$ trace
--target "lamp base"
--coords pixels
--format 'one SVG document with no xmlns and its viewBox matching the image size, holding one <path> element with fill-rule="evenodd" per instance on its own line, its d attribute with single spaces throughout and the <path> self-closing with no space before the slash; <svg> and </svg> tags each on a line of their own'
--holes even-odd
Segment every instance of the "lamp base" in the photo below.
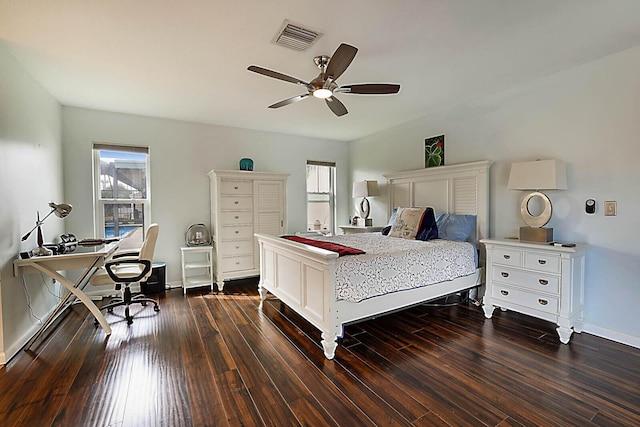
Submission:
<svg viewBox="0 0 640 427">
<path fill-rule="evenodd" d="M 542 227 L 538 228 L 532 227 L 520 227 L 519 238 L 523 241 L 536 242 L 545 243 L 553 241 L 553 228 L 546 228 Z"/>
<path fill-rule="evenodd" d="M 32 250 L 32 255 L 37 257 L 38 256 L 49 256 L 53 254 L 53 251 L 47 248 L 42 246 L 39 246 Z"/>
</svg>

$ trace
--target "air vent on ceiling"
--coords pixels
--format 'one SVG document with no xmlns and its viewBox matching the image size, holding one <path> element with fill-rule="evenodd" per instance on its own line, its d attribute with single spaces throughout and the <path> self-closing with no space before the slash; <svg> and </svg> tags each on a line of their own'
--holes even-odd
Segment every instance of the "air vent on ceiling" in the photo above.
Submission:
<svg viewBox="0 0 640 427">
<path fill-rule="evenodd" d="M 294 24 L 287 20 L 285 20 L 280 30 L 275 37 L 274 42 L 279 45 L 296 50 L 301 51 L 307 50 L 323 33 L 312 29 L 306 28 L 298 24 Z"/>
</svg>

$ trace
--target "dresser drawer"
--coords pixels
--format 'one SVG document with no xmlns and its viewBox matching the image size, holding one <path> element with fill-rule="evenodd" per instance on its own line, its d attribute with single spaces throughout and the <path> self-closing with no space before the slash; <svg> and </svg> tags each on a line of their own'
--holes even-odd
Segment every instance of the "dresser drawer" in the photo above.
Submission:
<svg viewBox="0 0 640 427">
<path fill-rule="evenodd" d="M 253 240 L 242 240 L 240 241 L 225 241 L 220 244 L 220 251 L 222 255 L 227 256 L 232 256 L 244 254 L 253 254 Z"/>
<path fill-rule="evenodd" d="M 539 252 L 524 251 L 523 255 L 524 257 L 523 267 L 529 269 L 539 271 L 554 273 L 560 273 L 560 256 L 556 254 Z"/>
<path fill-rule="evenodd" d="M 251 239 L 252 242 L 253 234 L 253 226 L 243 226 L 221 226 L 221 236 L 222 240 L 237 239 Z"/>
<path fill-rule="evenodd" d="M 245 196 L 222 196 L 220 199 L 220 210 L 251 210 L 253 206 L 253 198 Z"/>
<path fill-rule="evenodd" d="M 252 181 L 243 181 L 225 180 L 221 180 L 220 185 L 220 194 L 225 195 L 253 195 L 253 185 Z"/>
<path fill-rule="evenodd" d="M 535 292 L 544 292 L 559 295 L 560 291 L 560 277 L 542 273 L 525 271 L 507 267 L 497 266 L 493 266 L 492 271 L 493 280 L 505 284 L 510 284 L 520 286 L 531 290 Z M 500 286 L 497 282 L 495 286 Z"/>
<path fill-rule="evenodd" d="M 528 308 L 555 315 L 559 314 L 559 299 L 553 297 L 543 296 L 507 286 L 503 286 L 497 283 L 496 283 L 492 290 L 492 296 L 495 300 L 497 305 L 501 305 L 499 301 L 504 301 L 507 307 L 515 305 Z"/>
<path fill-rule="evenodd" d="M 253 212 L 249 211 L 223 211 L 220 215 L 220 224 L 225 225 L 251 224 L 253 223 Z"/>
<path fill-rule="evenodd" d="M 231 272 L 236 271 L 253 269 L 253 254 L 248 256 L 224 257 L 222 260 L 222 268 L 224 272 Z"/>
<path fill-rule="evenodd" d="M 521 266 L 522 254 L 521 250 L 506 248 L 497 248 L 493 251 L 494 257 L 493 263 L 502 265 L 506 265 L 519 267 Z"/>
</svg>

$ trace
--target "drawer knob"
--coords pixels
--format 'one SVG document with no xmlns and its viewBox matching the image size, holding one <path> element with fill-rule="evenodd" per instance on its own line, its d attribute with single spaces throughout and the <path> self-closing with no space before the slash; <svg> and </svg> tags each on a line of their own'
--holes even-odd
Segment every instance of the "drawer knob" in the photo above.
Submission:
<svg viewBox="0 0 640 427">
<path fill-rule="evenodd" d="M 240 188 L 238 186 L 234 186 L 234 189 L 237 190 Z"/>
<path fill-rule="evenodd" d="M 543 259 L 540 259 L 539 258 L 538 263 L 542 265 L 546 264 L 547 261 Z"/>
<path fill-rule="evenodd" d="M 239 219 L 239 216 L 237 215 L 233 217 L 236 219 Z"/>
<path fill-rule="evenodd" d="M 505 296 L 509 294 L 509 292 L 505 290 L 501 290 L 501 292 L 500 290 L 501 294 Z"/>
<path fill-rule="evenodd" d="M 234 204 L 237 204 L 235 205 L 239 204 L 239 201 L 235 200 L 237 201 L 234 201 Z"/>
<path fill-rule="evenodd" d="M 239 234 L 239 230 L 235 230 L 235 234 Z"/>
<path fill-rule="evenodd" d="M 548 301 L 543 299 L 538 299 L 539 304 L 544 305 L 542 306 L 546 306 L 548 303 Z"/>
<path fill-rule="evenodd" d="M 502 277 L 509 277 L 509 273 L 505 272 L 501 272 Z"/>
<path fill-rule="evenodd" d="M 235 264 L 238 265 L 241 263 L 238 261 L 236 261 Z"/>
<path fill-rule="evenodd" d="M 539 282 L 540 284 L 545 286 L 548 285 L 549 281 L 548 283 L 548 280 L 544 279 L 539 279 Z"/>
<path fill-rule="evenodd" d="M 507 254 L 503 255 L 504 259 L 508 259 L 507 260 L 511 258 L 511 256 L 509 255 L 505 255 Z"/>
<path fill-rule="evenodd" d="M 236 249 L 239 249 L 241 247 L 239 246 L 235 246 Z"/>
</svg>

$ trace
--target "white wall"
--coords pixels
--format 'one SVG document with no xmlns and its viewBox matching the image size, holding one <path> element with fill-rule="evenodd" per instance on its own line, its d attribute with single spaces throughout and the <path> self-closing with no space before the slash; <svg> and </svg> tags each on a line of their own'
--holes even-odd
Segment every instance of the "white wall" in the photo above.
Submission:
<svg viewBox="0 0 640 427">
<path fill-rule="evenodd" d="M 590 246 L 587 257 L 585 292 L 587 331 L 640 347 L 640 325 L 637 320 L 637 311 L 640 304 L 640 229 L 637 217 L 640 207 L 638 188 L 640 180 L 640 46 L 589 64 L 553 75 L 520 88 L 423 117 L 398 127 L 352 142 L 350 146 L 352 175 L 353 180 L 376 179 L 384 182 L 383 173 L 424 167 L 424 138 L 445 134 L 446 165 L 488 159 L 494 162 L 491 171 L 491 236 L 516 236 L 523 222 L 519 214 L 520 202 L 526 193 L 506 189 L 511 162 L 544 158 L 559 158 L 568 164 L 568 191 L 548 191 L 554 207 L 554 215 L 551 222 L 556 240 L 587 242 Z M 385 223 L 387 214 L 385 187 L 381 196 L 371 199 L 375 224 Z M 603 215 L 604 200 L 615 200 L 618 204 L 618 216 L 609 218 Z M 599 210 L 593 217 L 583 213 L 586 198 L 597 198 Z"/>
<path fill-rule="evenodd" d="M 291 173 L 287 186 L 288 232 L 306 230 L 306 160 L 336 161 L 338 192 L 346 196 L 348 184 L 348 143 L 242 129 L 104 112 L 78 108 L 63 107 L 63 148 L 65 165 L 64 182 L 68 202 L 74 205 L 74 213 L 68 217 L 68 231 L 81 238 L 93 236 L 92 191 L 91 171 L 92 142 L 150 146 L 152 221 L 161 224 L 154 260 L 167 262 L 167 281 L 180 282 L 180 246 L 184 246 L 186 229 L 193 223 L 210 224 L 210 205 L 208 172 L 212 169 L 238 170 L 240 158 L 249 157 L 254 160 L 254 171 Z M 338 218 L 347 217 L 345 197 L 339 201 Z"/>
<path fill-rule="evenodd" d="M 21 242 L 21 236 L 34 226 L 38 209 L 43 217 L 49 212 L 48 201 L 63 202 L 61 146 L 61 107 L 19 64 L 0 42 L 0 251 L 0 364 L 15 354 L 38 326 L 36 319 L 31 316 L 27 303 L 27 293 L 30 297 L 33 314 L 38 317 L 44 317 L 57 304 L 58 285 L 40 275 L 31 275 L 13 278 L 12 262 L 20 252 L 32 249 L 37 245 L 35 231 L 26 242 Z M 43 236 L 47 242 L 64 232 L 65 221 L 52 216 L 43 225 Z"/>
</svg>

